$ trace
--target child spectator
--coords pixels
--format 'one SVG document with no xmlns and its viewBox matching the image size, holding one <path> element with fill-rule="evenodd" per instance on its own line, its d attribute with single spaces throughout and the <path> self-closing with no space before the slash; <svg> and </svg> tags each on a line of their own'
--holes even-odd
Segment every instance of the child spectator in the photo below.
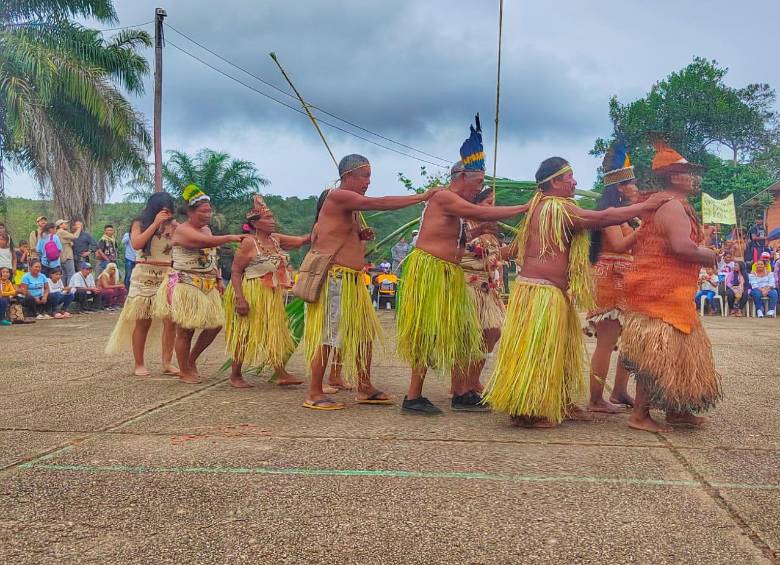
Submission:
<svg viewBox="0 0 780 565">
<path fill-rule="evenodd" d="M 62 267 L 60 258 L 62 254 L 63 248 L 62 242 L 55 232 L 56 229 L 54 224 L 49 223 L 45 225 L 42 233 L 38 239 L 36 250 L 42 266 L 42 272 L 47 277 L 53 269 Z"/>
<path fill-rule="evenodd" d="M 102 301 L 105 308 L 110 310 L 119 309 L 123 304 L 127 295 L 127 291 L 119 277 L 118 269 L 115 263 L 108 263 L 104 271 L 98 276 L 97 285 L 100 290 Z"/>
<path fill-rule="evenodd" d="M 80 306 L 82 312 L 92 312 L 102 310 L 102 306 L 100 294 L 100 289 L 96 286 L 91 264 L 82 262 L 80 271 L 75 274 L 71 281 L 70 287 L 76 292 L 76 299 Z"/>
<path fill-rule="evenodd" d="M 30 258 L 30 247 L 28 242 L 24 240 L 20 240 L 18 248 L 15 250 L 16 268 L 14 279 L 15 284 L 20 284 L 23 276 L 28 270 Z"/>
<path fill-rule="evenodd" d="M 778 294 L 775 284 L 775 279 L 772 273 L 768 272 L 766 265 L 763 261 L 758 261 L 754 266 L 756 271 L 749 274 L 749 280 L 751 287 L 751 295 L 754 301 L 758 318 L 764 318 L 764 305 L 763 298 L 768 298 L 768 307 L 766 313 L 766 317 L 775 317 L 776 308 L 778 300 Z"/>
<path fill-rule="evenodd" d="M 67 310 L 75 297 L 72 289 L 64 285 L 62 273 L 61 269 L 54 269 L 51 273 L 48 280 L 49 292 L 51 299 L 51 306 L 54 318 L 60 319 L 73 317 Z"/>
<path fill-rule="evenodd" d="M 16 290 L 11 279 L 11 270 L 6 267 L 2 267 L 0 270 L 0 326 L 10 326 L 12 323 L 9 317 L 9 307 L 11 303 L 15 298 L 16 294 Z"/>
<path fill-rule="evenodd" d="M 713 269 L 710 266 L 701 272 L 699 278 L 699 290 L 695 297 L 695 302 L 697 307 L 701 306 L 701 299 L 704 298 L 708 307 L 708 311 L 712 314 L 715 313 L 714 302 L 714 298 L 717 292 L 719 280 Z"/>
<path fill-rule="evenodd" d="M 46 276 L 41 273 L 42 266 L 40 262 L 36 260 L 30 266 L 30 271 L 23 276 L 20 288 L 24 296 L 24 305 L 38 320 L 51 318 L 46 311 L 50 310 L 48 280 Z"/>
</svg>

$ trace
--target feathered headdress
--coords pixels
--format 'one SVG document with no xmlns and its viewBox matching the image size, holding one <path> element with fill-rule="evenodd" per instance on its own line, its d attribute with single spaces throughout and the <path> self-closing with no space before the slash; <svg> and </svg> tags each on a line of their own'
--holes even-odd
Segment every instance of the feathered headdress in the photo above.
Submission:
<svg viewBox="0 0 780 565">
<path fill-rule="evenodd" d="M 264 217 L 268 217 L 273 215 L 271 210 L 265 203 L 263 197 L 259 194 L 255 194 L 253 198 L 252 208 L 246 213 L 246 219 L 249 221 Z"/>
<path fill-rule="evenodd" d="M 669 145 L 667 141 L 660 137 L 655 137 L 650 140 L 656 152 L 652 162 L 652 171 L 656 173 L 672 173 L 676 172 L 683 173 L 694 172 L 704 167 L 700 165 L 691 163 Z"/>
<path fill-rule="evenodd" d="M 460 149 L 460 156 L 465 170 L 470 171 L 485 171 L 485 156 L 482 139 L 481 126 L 478 113 L 475 117 L 475 123 L 476 127 L 470 125 L 470 134 L 469 138 L 465 140 Z"/>
<path fill-rule="evenodd" d="M 198 185 L 191 183 L 184 188 L 181 195 L 189 207 L 193 207 L 198 203 L 204 201 L 209 201 L 210 197 L 204 193 Z"/>
<path fill-rule="evenodd" d="M 629 180 L 636 179 L 633 165 L 632 166 L 627 144 L 622 135 L 618 135 L 616 139 L 609 148 L 604 158 L 602 166 L 604 173 L 604 185 L 607 186 Z"/>
</svg>

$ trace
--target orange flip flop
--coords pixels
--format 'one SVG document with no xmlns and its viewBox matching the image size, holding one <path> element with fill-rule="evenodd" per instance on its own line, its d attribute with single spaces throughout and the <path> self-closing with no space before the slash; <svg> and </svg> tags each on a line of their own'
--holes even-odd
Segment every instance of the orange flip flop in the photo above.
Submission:
<svg viewBox="0 0 780 565">
<path fill-rule="evenodd" d="M 315 401 L 304 401 L 302 406 L 314 410 L 321 410 L 326 411 L 341 410 L 345 408 L 345 405 L 342 403 L 326 397 Z"/>
<path fill-rule="evenodd" d="M 357 398 L 355 400 L 357 404 L 376 405 L 392 405 L 396 403 L 390 398 L 380 398 L 385 394 L 381 391 L 377 391 L 369 397 L 365 399 L 361 399 Z"/>
</svg>

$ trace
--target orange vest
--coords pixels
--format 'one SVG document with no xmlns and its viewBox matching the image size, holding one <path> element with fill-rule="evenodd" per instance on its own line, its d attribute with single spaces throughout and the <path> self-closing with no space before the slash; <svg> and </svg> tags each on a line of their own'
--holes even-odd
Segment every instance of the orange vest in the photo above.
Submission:
<svg viewBox="0 0 780 565">
<path fill-rule="evenodd" d="M 655 221 L 655 212 L 644 218 L 634 248 L 634 262 L 624 280 L 628 310 L 654 318 L 660 319 L 686 334 L 690 334 L 693 327 L 699 324 L 694 299 L 697 289 L 700 265 L 681 260 L 673 254 L 667 240 Z M 684 203 L 691 225 L 690 239 L 698 244 L 701 239 L 699 226 L 694 213 L 688 204 Z"/>
</svg>

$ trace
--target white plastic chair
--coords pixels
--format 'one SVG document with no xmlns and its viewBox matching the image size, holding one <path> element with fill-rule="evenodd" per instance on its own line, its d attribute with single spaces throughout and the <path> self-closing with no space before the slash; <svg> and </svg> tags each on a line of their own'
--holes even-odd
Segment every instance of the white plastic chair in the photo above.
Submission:
<svg viewBox="0 0 780 565">
<path fill-rule="evenodd" d="M 721 314 L 722 318 L 726 316 L 725 309 L 725 304 L 722 296 L 718 294 L 714 295 L 714 299 L 718 301 L 720 309 Z M 703 295 L 700 299 L 700 314 L 703 318 L 704 314 L 704 306 L 707 298 Z"/>
</svg>

